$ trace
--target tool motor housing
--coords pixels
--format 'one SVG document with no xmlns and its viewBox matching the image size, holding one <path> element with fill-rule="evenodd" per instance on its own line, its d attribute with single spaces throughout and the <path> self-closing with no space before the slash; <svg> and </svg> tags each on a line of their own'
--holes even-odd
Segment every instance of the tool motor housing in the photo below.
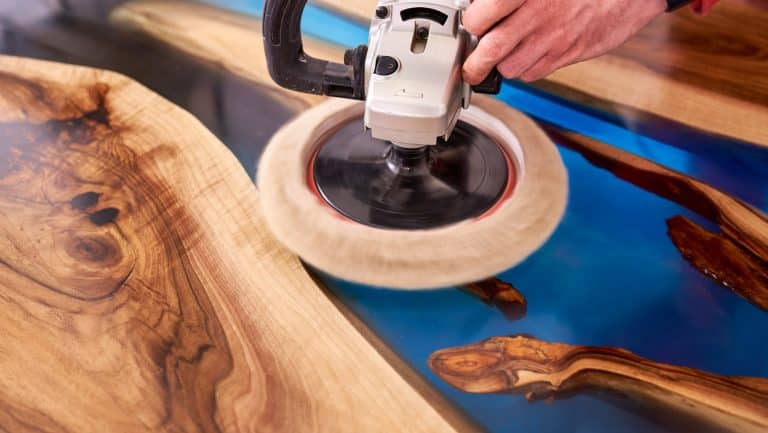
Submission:
<svg viewBox="0 0 768 433">
<path fill-rule="evenodd" d="M 477 44 L 477 39 L 464 29 L 461 23 L 462 13 L 470 5 L 469 0 L 380 0 L 369 30 L 369 46 L 362 45 L 346 51 L 343 64 L 313 57 L 303 50 L 300 21 L 307 0 L 265 0 L 263 19 L 263 40 L 268 69 L 273 80 L 281 86 L 292 90 L 322 95 L 365 100 L 364 124 L 375 138 L 389 141 L 401 147 L 414 148 L 437 144 L 438 140 L 447 140 L 455 127 L 460 110 L 469 106 L 472 93 L 498 94 L 501 84 L 501 76 L 495 68 L 482 83 L 470 87 L 462 78 L 462 64 Z"/>
<path fill-rule="evenodd" d="M 420 2 L 397 0 L 384 0 L 379 3 L 370 27 L 369 44 L 366 60 L 366 103 L 364 122 L 374 138 L 390 141 L 402 147 L 418 147 L 437 144 L 437 138 L 448 139 L 455 126 L 460 109 L 469 107 L 472 90 L 470 85 L 463 81 L 461 68 L 464 60 L 476 43 L 476 39 L 461 26 L 461 14 L 470 3 L 466 0 L 437 0 Z"/>
</svg>

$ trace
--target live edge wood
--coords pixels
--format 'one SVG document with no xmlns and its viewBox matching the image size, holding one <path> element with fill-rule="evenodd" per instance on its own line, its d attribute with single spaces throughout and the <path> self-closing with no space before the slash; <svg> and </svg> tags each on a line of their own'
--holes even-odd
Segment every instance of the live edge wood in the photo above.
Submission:
<svg viewBox="0 0 768 433">
<path fill-rule="evenodd" d="M 679 215 L 667 220 L 668 235 L 685 259 L 701 272 L 735 293 L 762 309 L 768 312 L 768 262 L 763 260 L 741 247 L 726 235 L 712 232 L 700 226 L 689 219 Z"/>
<path fill-rule="evenodd" d="M 453 431 L 451 426 L 404 380 L 337 310 L 293 255 L 282 249 L 264 229 L 256 188 L 231 154 L 193 117 L 133 81 L 110 72 L 0 56 L 0 372 L 0 430 L 19 432 L 271 431 L 286 432 L 317 431 Z"/>
<path fill-rule="evenodd" d="M 724 232 L 754 254 L 764 260 L 768 260 L 768 217 L 757 209 L 701 181 L 620 149 L 571 131 L 567 131 L 547 123 L 541 123 L 542 128 L 559 144 L 578 152 L 593 165 L 608 170 L 616 176 L 633 184 L 677 203 L 719 225 Z"/>
<path fill-rule="evenodd" d="M 579 346 L 546 342 L 528 336 L 494 337 L 468 346 L 439 350 L 429 358 L 429 367 L 441 378 L 455 387 L 467 392 L 480 393 L 510 392 L 524 395 L 530 400 L 551 399 L 589 390 L 605 391 L 621 395 L 644 405 L 656 405 L 667 410 L 671 408 L 706 425 L 713 425 L 717 430 L 744 433 L 763 433 L 768 430 L 768 379 L 721 376 L 694 369 L 674 366 L 651 361 L 619 348 Z"/>
<path fill-rule="evenodd" d="M 768 217 L 757 209 L 703 182 L 612 146 L 573 132 L 564 130 L 550 124 L 542 123 L 542 127 L 556 143 L 578 152 L 593 165 L 608 170 L 616 176 L 648 191 L 677 203 L 718 225 L 733 248 L 725 248 L 715 252 L 700 243 L 709 243 L 710 236 L 700 231 L 688 231 L 687 237 L 679 233 L 672 238 L 685 257 L 690 260 L 703 272 L 763 309 L 768 293 L 764 284 L 753 284 L 760 281 L 760 275 L 765 275 L 768 262 Z M 760 272 L 749 277 L 736 277 L 740 272 L 751 269 Z M 732 285 L 736 283 L 742 284 L 739 288 Z"/>
</svg>

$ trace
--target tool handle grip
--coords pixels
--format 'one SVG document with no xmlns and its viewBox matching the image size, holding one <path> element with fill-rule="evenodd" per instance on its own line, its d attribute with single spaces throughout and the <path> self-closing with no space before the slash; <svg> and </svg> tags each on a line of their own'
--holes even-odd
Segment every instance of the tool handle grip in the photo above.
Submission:
<svg viewBox="0 0 768 433">
<path fill-rule="evenodd" d="M 363 45 L 345 52 L 344 64 L 337 63 L 308 56 L 303 49 L 300 21 L 307 0 L 266 0 L 264 5 L 263 22 L 263 41 L 269 73 L 277 84 L 288 89 L 308 93 L 358 99 L 364 99 L 364 67 L 367 47 Z"/>
<path fill-rule="evenodd" d="M 472 86 L 472 90 L 477 93 L 486 94 L 491 94 L 495 95 L 499 93 L 501 89 L 503 78 L 498 69 L 494 68 L 484 80 L 480 83 L 476 85 Z"/>
</svg>

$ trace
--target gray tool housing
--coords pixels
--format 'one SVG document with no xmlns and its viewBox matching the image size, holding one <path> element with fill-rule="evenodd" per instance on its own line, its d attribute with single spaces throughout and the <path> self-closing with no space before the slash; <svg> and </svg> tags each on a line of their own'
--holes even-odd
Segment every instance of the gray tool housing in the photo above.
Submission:
<svg viewBox="0 0 768 433">
<path fill-rule="evenodd" d="M 455 127 L 461 109 L 469 107 L 472 91 L 471 86 L 462 79 L 462 64 L 477 42 L 476 38 L 463 28 L 461 21 L 462 12 L 469 6 L 469 0 L 436 0 L 415 2 L 406 0 L 381 0 L 370 27 L 369 46 L 365 62 L 365 101 L 364 124 L 375 138 L 389 141 L 401 147 L 416 148 L 436 144 L 438 137 L 447 140 Z"/>
</svg>

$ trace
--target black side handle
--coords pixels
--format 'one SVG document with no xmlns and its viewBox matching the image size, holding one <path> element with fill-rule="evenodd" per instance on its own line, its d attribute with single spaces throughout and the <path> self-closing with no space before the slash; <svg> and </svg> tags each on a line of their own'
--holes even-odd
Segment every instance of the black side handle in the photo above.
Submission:
<svg viewBox="0 0 768 433">
<path fill-rule="evenodd" d="M 346 51 L 343 64 L 315 58 L 306 54 L 303 49 L 300 21 L 307 0 L 266 0 L 264 5 L 263 22 L 263 40 L 269 73 L 274 81 L 281 86 L 295 91 L 355 99 L 364 99 L 364 69 L 367 46 L 363 45 Z"/>
<path fill-rule="evenodd" d="M 500 92 L 502 81 L 502 76 L 495 67 L 488 76 L 480 83 L 476 85 L 472 86 L 472 90 L 477 93 L 486 94 L 497 94 Z"/>
</svg>

